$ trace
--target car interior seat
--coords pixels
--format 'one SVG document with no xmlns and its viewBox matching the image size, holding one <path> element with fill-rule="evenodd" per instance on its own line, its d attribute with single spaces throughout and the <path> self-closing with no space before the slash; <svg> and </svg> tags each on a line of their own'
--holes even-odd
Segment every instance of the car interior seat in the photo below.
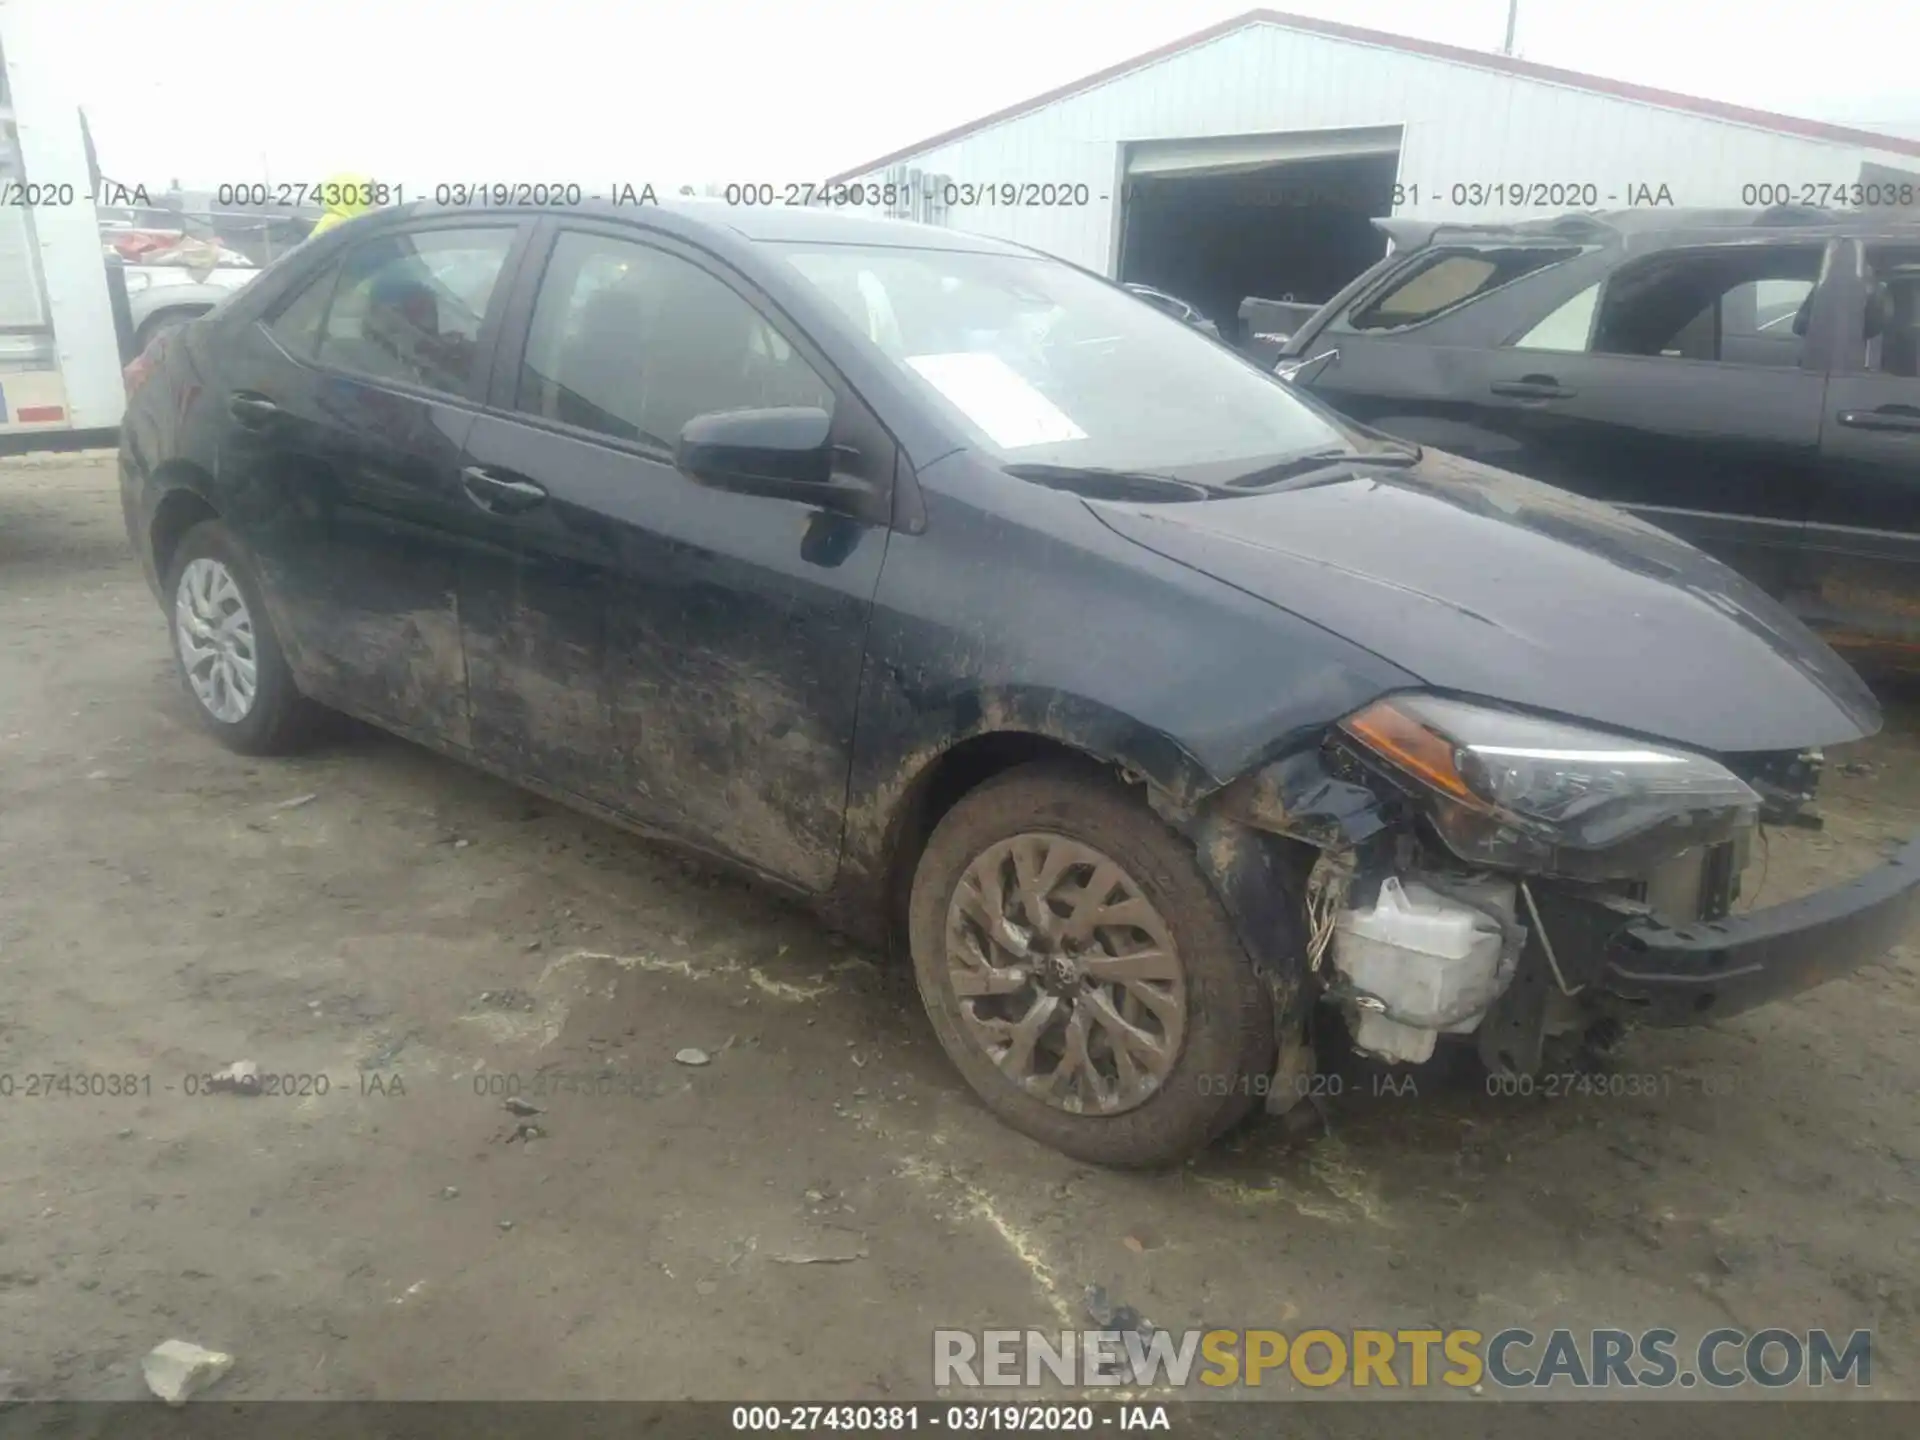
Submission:
<svg viewBox="0 0 1920 1440">
<path fill-rule="evenodd" d="M 552 414 L 560 421 L 623 439 L 640 439 L 642 434 L 641 414 L 645 376 L 643 337 L 646 333 L 648 298 L 637 286 L 615 285 L 592 297 L 585 305 L 579 328 L 562 346 L 553 378 Z"/>
<path fill-rule="evenodd" d="M 729 293 L 717 303 L 705 285 L 681 284 L 669 287 L 653 320 L 649 350 L 656 360 L 645 397 L 644 428 L 673 443 L 686 423 L 697 414 L 756 406 L 758 402 L 748 391 L 748 371 L 755 315 Z"/>
<path fill-rule="evenodd" d="M 360 328 L 362 342 L 378 352 L 398 360 L 407 370 L 436 370 L 442 368 L 434 360 L 428 347 L 440 337 L 438 298 L 429 284 L 411 274 L 383 274 L 372 283 Z"/>
</svg>

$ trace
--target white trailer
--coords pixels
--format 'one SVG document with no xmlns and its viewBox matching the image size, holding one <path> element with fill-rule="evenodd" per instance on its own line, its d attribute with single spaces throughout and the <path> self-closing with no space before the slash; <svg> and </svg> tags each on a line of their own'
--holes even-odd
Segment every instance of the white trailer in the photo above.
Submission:
<svg viewBox="0 0 1920 1440">
<path fill-rule="evenodd" d="M 58 7 L 35 0 L 0 0 L 0 449 L 18 450 L 41 434 L 109 433 L 119 426 L 125 402 L 121 355 L 96 207 L 95 182 L 78 101 L 66 87 L 53 47 L 42 43 L 41 27 L 53 23 Z"/>
</svg>

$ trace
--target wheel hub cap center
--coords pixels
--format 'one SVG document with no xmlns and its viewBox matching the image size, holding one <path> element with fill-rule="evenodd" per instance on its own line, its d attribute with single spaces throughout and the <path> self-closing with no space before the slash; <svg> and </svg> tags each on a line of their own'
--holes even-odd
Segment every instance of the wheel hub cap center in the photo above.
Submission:
<svg viewBox="0 0 1920 1440">
<path fill-rule="evenodd" d="M 1083 972 L 1074 957 L 1064 952 L 1044 956 L 1040 962 L 1042 975 L 1050 988 L 1062 993 L 1068 992 L 1076 986 Z"/>
</svg>

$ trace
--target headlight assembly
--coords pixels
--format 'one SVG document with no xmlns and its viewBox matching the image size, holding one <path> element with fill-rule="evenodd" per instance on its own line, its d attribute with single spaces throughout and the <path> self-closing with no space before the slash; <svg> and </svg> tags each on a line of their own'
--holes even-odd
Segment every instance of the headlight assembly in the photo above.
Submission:
<svg viewBox="0 0 1920 1440">
<path fill-rule="evenodd" d="M 1516 713 L 1432 696 L 1398 695 L 1375 703 L 1340 723 L 1344 734 L 1412 786 L 1444 843 L 1468 864 L 1594 880 L 1644 877 L 1667 858 L 1698 845 L 1726 840 L 1755 822 L 1761 799 L 1746 783 L 1708 757 Z"/>
</svg>

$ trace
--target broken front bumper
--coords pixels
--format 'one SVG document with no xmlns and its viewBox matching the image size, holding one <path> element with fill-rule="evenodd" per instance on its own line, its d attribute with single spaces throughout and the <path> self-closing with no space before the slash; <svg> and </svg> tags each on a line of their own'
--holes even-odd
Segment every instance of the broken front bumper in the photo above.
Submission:
<svg viewBox="0 0 1920 1440">
<path fill-rule="evenodd" d="M 1652 1025 L 1689 1025 L 1735 1014 L 1829 981 L 1887 954 L 1920 918 L 1920 836 L 1914 837 L 1879 868 L 1847 884 L 1767 908 L 1713 920 L 1671 926 L 1642 915 L 1616 928 L 1601 949 L 1596 985 L 1624 1015 Z"/>
</svg>

